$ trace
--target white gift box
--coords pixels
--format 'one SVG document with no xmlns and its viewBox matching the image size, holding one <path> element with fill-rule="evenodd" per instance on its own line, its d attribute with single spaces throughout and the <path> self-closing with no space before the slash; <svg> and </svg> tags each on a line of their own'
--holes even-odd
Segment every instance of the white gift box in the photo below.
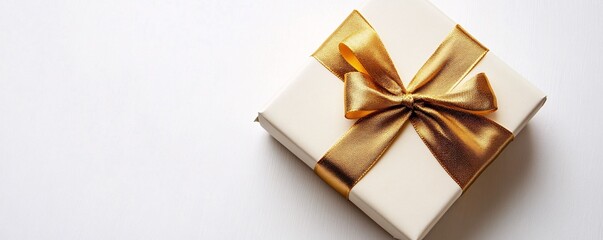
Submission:
<svg viewBox="0 0 603 240">
<path fill-rule="evenodd" d="M 348 199 L 397 239 L 422 239 L 446 211 L 461 195 L 462 189 L 447 173 L 431 153 L 410 124 L 406 124 L 399 136 L 375 165 L 351 190 Z M 343 83 L 314 58 L 309 57 L 306 65 L 300 73 L 258 116 L 261 126 L 312 169 L 333 144 L 348 130 L 355 121 L 344 118 Z M 380 36 L 405 86 L 455 26 L 454 22 L 427 1 L 421 0 L 373 0 L 358 9 Z M 498 110 L 486 116 L 509 130 L 516 136 L 530 119 L 545 102 L 546 96 L 503 62 L 490 51 L 467 76 L 467 80 L 481 71 L 486 73 L 497 98 Z"/>
</svg>

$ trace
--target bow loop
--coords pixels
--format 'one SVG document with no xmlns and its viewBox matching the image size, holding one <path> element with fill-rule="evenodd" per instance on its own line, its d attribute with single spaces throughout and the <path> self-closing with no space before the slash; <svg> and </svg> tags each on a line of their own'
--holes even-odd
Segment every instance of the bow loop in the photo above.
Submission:
<svg viewBox="0 0 603 240">
<path fill-rule="evenodd" d="M 366 29 L 353 33 L 346 38 L 338 45 L 339 51 L 344 60 L 358 71 L 370 75 L 375 83 L 389 92 L 393 94 L 399 94 L 405 92 L 400 78 L 382 42 L 374 30 L 370 29 Z"/>
<path fill-rule="evenodd" d="M 350 72 L 345 75 L 344 86 L 344 99 L 345 117 L 349 119 L 357 119 L 368 115 L 376 111 L 398 105 L 400 102 L 400 97 L 384 90 L 384 89 L 375 85 L 372 79 L 368 74 L 360 72 Z"/>
<path fill-rule="evenodd" d="M 423 96 L 424 103 L 425 102 L 454 110 L 475 114 L 483 115 L 497 110 L 497 104 L 495 96 L 486 76 L 484 73 L 480 73 L 468 80 L 461 83 L 445 94 L 433 96 Z"/>
</svg>

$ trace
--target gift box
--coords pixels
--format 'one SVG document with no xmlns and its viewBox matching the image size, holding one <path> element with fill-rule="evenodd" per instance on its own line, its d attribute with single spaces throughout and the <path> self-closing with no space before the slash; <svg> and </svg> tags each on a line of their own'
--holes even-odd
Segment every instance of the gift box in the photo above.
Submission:
<svg viewBox="0 0 603 240">
<path fill-rule="evenodd" d="M 544 103 L 546 96 L 430 3 L 422 0 L 372 0 L 351 14 L 309 59 L 301 71 L 284 90 L 277 95 L 258 116 L 258 121 L 271 135 L 291 151 L 337 191 L 347 198 L 394 237 L 400 239 L 421 239 L 471 184 L 521 130 Z"/>
</svg>

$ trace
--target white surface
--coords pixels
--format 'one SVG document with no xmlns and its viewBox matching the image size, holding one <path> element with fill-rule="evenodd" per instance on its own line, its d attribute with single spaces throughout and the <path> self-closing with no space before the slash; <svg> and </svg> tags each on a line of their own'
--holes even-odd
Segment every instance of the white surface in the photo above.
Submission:
<svg viewBox="0 0 603 240">
<path fill-rule="evenodd" d="M 378 162 L 350 192 L 349 200 L 397 239 L 422 239 L 449 207 L 460 197 L 462 190 L 441 166 L 409 123 L 397 139 Z M 263 127 L 311 168 L 348 129 L 353 122 L 343 117 L 343 83 L 311 56 L 308 63 L 294 79 L 260 114 L 259 120 Z M 358 9 L 369 23 L 373 26 L 388 49 L 392 49 L 392 59 L 395 66 L 403 66 L 398 71 L 403 81 L 407 84 L 454 27 L 454 23 L 431 4 L 422 0 L 404 0 L 394 1 L 377 0 L 368 2 Z M 479 72 L 486 72 L 494 91 L 497 95 L 499 110 L 488 117 L 517 134 L 544 100 L 544 94 L 516 73 L 490 51 L 465 79 L 473 78 Z"/>
<path fill-rule="evenodd" d="M 258 1 L 254 2 L 190 1 L 0 1 L 0 239 L 284 239 L 389 239 L 389 235 L 317 178 L 311 170 L 252 122 L 256 112 L 284 85 L 307 58 L 328 32 L 311 26 L 318 23 L 336 26 L 360 1 Z M 595 102 L 603 89 L 602 76 L 603 1 L 446 1 L 438 0 L 434 3 L 550 97 L 546 105 L 510 146 L 432 230 L 427 239 L 603 239 L 603 165 L 599 139 L 603 131 Z"/>
</svg>

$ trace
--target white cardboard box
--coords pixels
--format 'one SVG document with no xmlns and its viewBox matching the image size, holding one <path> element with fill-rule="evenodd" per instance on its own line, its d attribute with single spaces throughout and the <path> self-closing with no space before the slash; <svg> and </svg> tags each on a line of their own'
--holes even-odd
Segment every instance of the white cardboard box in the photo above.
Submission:
<svg viewBox="0 0 603 240">
<path fill-rule="evenodd" d="M 393 236 L 399 239 L 422 239 L 446 211 L 461 196 L 462 190 L 441 166 L 421 140 L 410 124 L 406 124 L 398 138 L 369 172 L 350 192 L 349 200 L 357 206 Z M 330 147 L 347 131 L 354 121 L 343 117 L 343 83 L 333 74 L 313 58 L 309 57 L 306 65 L 293 81 L 259 113 L 259 122 L 270 134 L 312 168 Z M 399 74 L 406 85 L 454 27 L 455 23 L 426 0 L 371 0 L 358 10 L 374 28 L 379 35 L 392 59 Z M 466 77 L 470 78 L 480 72 L 485 72 L 496 95 L 499 110 L 486 116 L 511 131 L 516 136 L 530 119 L 545 102 L 546 96 L 503 62 L 490 51 Z"/>
</svg>

